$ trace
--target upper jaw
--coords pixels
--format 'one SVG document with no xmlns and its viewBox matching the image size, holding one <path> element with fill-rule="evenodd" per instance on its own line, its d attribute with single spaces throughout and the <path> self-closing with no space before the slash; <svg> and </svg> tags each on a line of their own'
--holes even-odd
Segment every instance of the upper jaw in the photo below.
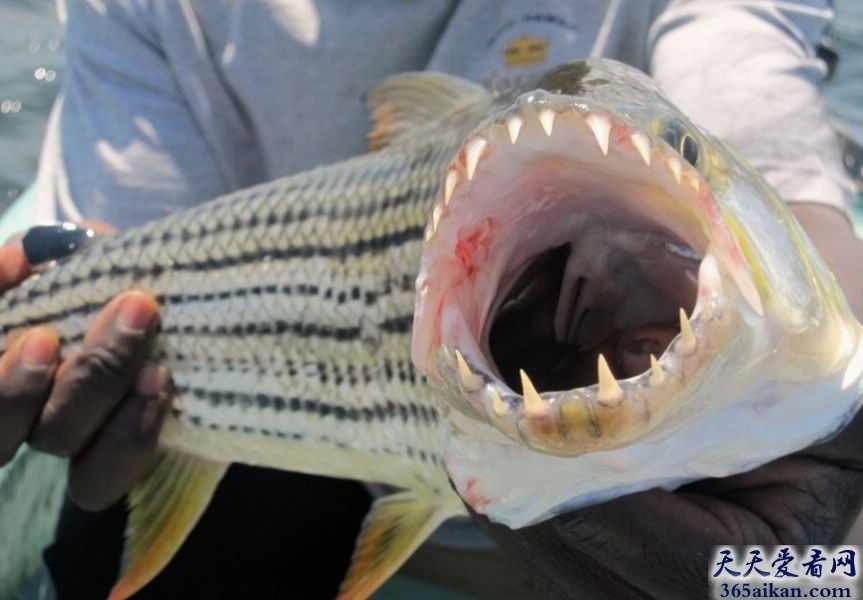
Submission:
<svg viewBox="0 0 863 600">
<path fill-rule="evenodd" d="M 417 296 L 412 353 L 416 365 L 443 389 L 449 407 L 495 427 L 513 440 L 543 452 L 568 456 L 625 445 L 657 425 L 697 379 L 709 356 L 726 342 L 731 323 L 742 304 L 758 315 L 764 311 L 749 269 L 703 177 L 676 152 L 623 116 L 572 98 L 539 91 L 521 96 L 514 105 L 491 118 L 467 138 L 448 168 L 427 228 Z M 647 233 L 697 256 L 697 289 L 685 308 L 681 305 L 674 337 L 666 351 L 650 356 L 649 365 L 639 374 L 619 380 L 603 355 L 597 356 L 595 383 L 561 392 L 537 390 L 528 373 L 520 371 L 517 382 L 508 385 L 491 353 L 488 333 L 502 297 L 501 282 L 512 280 L 514 270 L 542 251 L 570 243 L 576 236 L 601 228 Z M 556 331 L 565 330 L 558 314 Z M 587 268 L 582 261 L 573 270 Z"/>
</svg>

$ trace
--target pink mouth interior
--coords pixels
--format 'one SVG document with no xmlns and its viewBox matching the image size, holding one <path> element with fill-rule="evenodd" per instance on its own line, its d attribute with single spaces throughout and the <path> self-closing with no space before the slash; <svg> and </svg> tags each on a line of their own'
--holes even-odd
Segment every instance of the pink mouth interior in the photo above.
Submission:
<svg viewBox="0 0 863 600">
<path fill-rule="evenodd" d="M 659 356 L 680 331 L 679 310 L 691 315 L 698 295 L 697 271 L 710 242 L 696 212 L 679 208 L 696 193 L 657 177 L 650 167 L 641 166 L 640 174 L 632 174 L 629 161 L 611 155 L 585 162 L 561 156 L 555 148 L 544 156 L 521 153 L 505 144 L 492 145 L 473 180 L 457 190 L 447 208 L 430 255 L 442 252 L 427 279 L 442 294 L 438 320 L 441 343 L 472 358 L 472 364 L 483 364 L 514 391 L 521 388 L 519 370 L 526 371 L 540 392 L 589 386 L 597 382 L 597 357 L 603 353 L 618 380 L 634 376 L 650 368 L 650 355 Z M 516 177 L 492 176 L 518 172 Z"/>
<path fill-rule="evenodd" d="M 513 389 L 519 389 L 519 370 L 527 371 L 539 391 L 572 389 L 597 383 L 596 365 L 599 354 L 604 354 L 617 380 L 632 377 L 649 369 L 649 355 L 660 356 L 679 332 L 679 308 L 692 312 L 697 292 L 697 258 L 683 255 L 693 251 L 665 235 L 642 230 L 632 230 L 618 235 L 631 248 L 623 248 L 576 239 L 540 252 L 531 258 L 512 283 L 497 290 L 493 307 L 484 323 L 482 338 L 485 353 L 505 382 Z M 638 245 L 637 254 L 628 251 Z M 584 257 L 593 254 L 588 265 Z"/>
</svg>

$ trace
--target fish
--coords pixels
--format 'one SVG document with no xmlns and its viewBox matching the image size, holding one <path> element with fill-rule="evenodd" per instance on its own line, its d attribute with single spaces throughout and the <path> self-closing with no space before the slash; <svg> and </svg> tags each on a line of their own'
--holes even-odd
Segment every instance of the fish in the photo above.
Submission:
<svg viewBox="0 0 863 600">
<path fill-rule="evenodd" d="M 162 307 L 162 326 L 151 358 L 169 367 L 176 392 L 153 463 L 128 498 L 130 513 L 121 574 L 109 600 L 125 600 L 165 568 L 203 511 L 229 464 L 233 462 L 386 484 L 397 490 L 373 501 L 338 598 L 368 598 L 442 522 L 474 511 L 516 529 L 573 509 L 645 488 L 740 472 L 829 436 L 843 426 L 859 406 L 863 368 L 861 328 L 817 252 L 775 193 L 738 154 L 687 119 L 644 73 L 605 58 L 562 64 L 521 95 L 499 96 L 472 82 L 430 71 L 390 76 L 367 95 L 374 123 L 367 154 L 253 187 L 98 241 L 0 297 L 0 347 L 21 327 L 50 322 L 60 333 L 65 353 L 73 352 L 98 309 L 119 292 L 138 288 L 154 295 Z M 4 475 L 0 478 L 0 550 L 18 514 L 54 514 L 52 503 L 16 502 L 26 478 Z M 0 581 L 21 581 L 24 568 L 0 564 Z"/>
<path fill-rule="evenodd" d="M 492 520 L 517 529 L 573 509 L 652 487 L 672 489 L 691 481 L 740 473 L 825 439 L 843 427 L 860 407 L 863 354 L 860 325 L 826 265 L 779 196 L 739 153 L 686 118 L 647 76 L 620 63 L 590 61 L 562 66 L 470 133 L 446 171 L 444 191 L 435 201 L 421 259 L 412 351 L 414 363 L 439 393 L 447 437 L 444 459 L 450 479 L 466 503 Z"/>
</svg>

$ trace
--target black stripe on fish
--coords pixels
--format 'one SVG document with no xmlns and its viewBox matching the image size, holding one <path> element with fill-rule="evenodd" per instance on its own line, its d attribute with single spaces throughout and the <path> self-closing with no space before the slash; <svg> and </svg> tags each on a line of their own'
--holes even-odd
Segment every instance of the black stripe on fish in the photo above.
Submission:
<svg viewBox="0 0 863 600">
<path fill-rule="evenodd" d="M 265 256 L 269 257 L 273 265 L 275 261 L 317 257 L 330 258 L 356 258 L 362 254 L 376 254 L 388 251 L 421 238 L 425 229 L 425 225 L 415 225 L 390 234 L 364 239 L 338 246 L 295 246 L 283 249 L 273 249 L 259 248 L 233 256 L 202 261 L 175 262 L 169 267 L 172 272 L 207 270 L 211 272 L 253 262 Z M 43 297 L 68 292 L 81 285 L 89 285 L 106 276 L 112 279 L 120 279 L 130 275 L 138 281 L 159 276 L 169 268 L 164 265 L 155 264 L 146 269 L 134 264 L 126 268 L 114 266 L 105 270 L 95 267 L 89 271 L 85 277 L 74 277 L 67 282 L 51 281 L 47 287 L 40 289 L 29 289 L 26 294 L 8 297 L 7 310 L 12 310 L 20 303 L 31 303 Z M 54 313 L 37 315 L 21 321 L 5 323 L 2 333 L 7 333 L 13 329 L 61 319 L 65 317 L 90 312 L 101 307 L 101 303 L 90 303 L 68 305 Z"/>
<path fill-rule="evenodd" d="M 405 422 L 411 420 L 425 425 L 436 424 L 438 420 L 437 412 L 426 406 L 410 402 L 403 404 L 388 400 L 384 403 L 376 403 L 369 406 L 346 406 L 331 404 L 319 399 L 302 398 L 296 396 L 288 397 L 259 393 L 248 393 L 210 389 L 191 386 L 178 386 L 177 391 L 182 395 L 187 395 L 206 402 L 214 407 L 221 405 L 249 408 L 254 407 L 260 410 L 271 409 L 278 413 L 285 412 L 313 414 L 320 417 L 331 417 L 339 421 L 367 422 L 392 420 L 399 418 Z"/>
</svg>

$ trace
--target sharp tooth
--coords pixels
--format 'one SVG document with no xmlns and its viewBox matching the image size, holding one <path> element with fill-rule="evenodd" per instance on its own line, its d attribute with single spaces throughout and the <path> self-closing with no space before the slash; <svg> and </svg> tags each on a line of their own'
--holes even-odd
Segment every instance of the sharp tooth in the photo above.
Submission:
<svg viewBox="0 0 863 600">
<path fill-rule="evenodd" d="M 600 402 L 611 403 L 617 402 L 623 395 L 623 391 L 613 374 L 603 354 L 599 353 L 597 366 L 598 374 L 598 392 L 597 397 Z"/>
<path fill-rule="evenodd" d="M 488 144 L 486 140 L 482 138 L 477 138 L 468 143 L 465 152 L 465 161 L 466 175 L 469 182 L 473 178 L 480 159 Z"/>
<path fill-rule="evenodd" d="M 469 392 L 473 392 L 479 390 L 484 384 L 482 377 L 472 372 L 466 361 L 460 351 L 457 348 L 455 352 L 462 385 L 465 390 Z"/>
<path fill-rule="evenodd" d="M 458 172 L 451 168 L 447 173 L 444 185 L 444 203 L 448 206 L 450 202 L 453 192 L 458 182 Z"/>
<path fill-rule="evenodd" d="M 499 417 L 503 417 L 509 414 L 509 408 L 507 404 L 503 402 L 500 393 L 493 384 L 489 387 L 492 398 L 492 409 L 494 414 Z"/>
<path fill-rule="evenodd" d="M 631 141 L 646 165 L 650 165 L 651 159 L 651 146 L 648 136 L 641 132 L 634 132 L 631 136 Z"/>
<path fill-rule="evenodd" d="M 443 206 L 439 204 L 436 204 L 433 210 L 432 215 L 432 227 L 433 231 L 436 231 L 438 227 L 442 214 L 443 210 Z"/>
<path fill-rule="evenodd" d="M 683 308 L 680 308 L 679 312 L 680 326 L 680 338 L 675 348 L 676 350 L 685 355 L 691 354 L 697 348 L 697 339 L 691 327 L 691 325 Z"/>
<path fill-rule="evenodd" d="M 701 302 L 701 318 L 705 321 L 710 321 L 713 317 L 713 309 L 711 303 L 711 299 L 708 297 Z"/>
<path fill-rule="evenodd" d="M 456 365 L 456 363 L 452 353 L 447 346 L 443 345 L 441 348 L 443 353 L 445 364 L 450 368 L 454 368 Z"/>
<path fill-rule="evenodd" d="M 688 171 L 685 176 L 686 182 L 693 191 L 700 194 L 701 185 L 699 177 L 693 172 Z"/>
<path fill-rule="evenodd" d="M 538 117 L 544 131 L 549 138 L 552 135 L 553 127 L 556 116 L 556 114 L 553 110 L 549 109 L 544 109 L 539 112 Z"/>
<path fill-rule="evenodd" d="M 764 316 L 764 311 L 762 302 L 754 281 L 748 272 L 745 271 L 745 265 L 737 269 L 732 269 L 732 276 L 736 283 L 741 294 L 754 312 L 760 316 Z"/>
<path fill-rule="evenodd" d="M 611 122 L 609 118 L 596 114 L 590 114 L 584 119 L 593 132 L 596 139 L 604 155 L 608 155 L 610 133 L 611 129 Z"/>
<path fill-rule="evenodd" d="M 522 370 L 519 370 L 523 390 L 522 394 L 524 399 L 524 405 L 525 413 L 531 417 L 537 417 L 544 416 L 548 411 L 548 407 L 542 399 L 526 373 Z"/>
<path fill-rule="evenodd" d="M 707 291 L 711 294 L 721 292 L 722 288 L 722 277 L 719 270 L 716 258 L 713 254 L 709 253 L 702 259 L 699 267 L 698 276 L 699 287 Z"/>
<path fill-rule="evenodd" d="M 717 260 L 713 254 L 708 254 L 702 259 L 698 273 L 698 278 L 699 292 L 703 318 L 708 320 L 713 317 L 712 302 L 712 296 L 721 294 L 722 288 L 722 277 L 719 271 Z"/>
<path fill-rule="evenodd" d="M 664 373 L 655 356 L 652 353 L 650 356 L 650 386 L 658 386 L 662 384 L 665 378 Z"/>
<path fill-rule="evenodd" d="M 516 144 L 521 129 L 523 124 L 522 118 L 518 116 L 513 116 L 508 119 L 506 124 L 509 136 L 512 144 Z"/>
<path fill-rule="evenodd" d="M 682 168 L 682 162 L 676 157 L 673 156 L 667 159 L 667 165 L 669 170 L 672 174 L 678 184 L 682 183 L 681 182 Z"/>
</svg>

